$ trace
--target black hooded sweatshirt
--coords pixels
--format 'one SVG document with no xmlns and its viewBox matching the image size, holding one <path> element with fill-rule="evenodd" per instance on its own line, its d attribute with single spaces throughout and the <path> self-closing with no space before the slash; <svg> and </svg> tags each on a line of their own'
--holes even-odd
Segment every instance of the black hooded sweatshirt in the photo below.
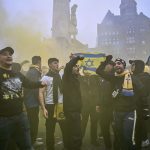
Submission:
<svg viewBox="0 0 150 150">
<path fill-rule="evenodd" d="M 143 61 L 141 60 L 136 60 L 132 61 L 135 63 L 135 69 L 133 73 L 143 84 L 144 86 L 144 90 L 147 96 L 146 101 L 144 104 L 143 101 L 139 100 L 138 102 L 137 100 L 137 109 L 139 113 L 143 112 L 143 109 L 148 109 L 148 102 L 150 98 L 150 75 L 146 72 L 144 72 L 144 69 L 145 65 Z"/>
<path fill-rule="evenodd" d="M 78 55 L 77 57 L 72 59 L 67 63 L 65 68 L 64 71 L 63 80 L 62 78 L 63 82 L 63 99 L 64 113 L 71 112 L 81 112 L 82 102 L 81 103 L 81 98 L 80 83 L 78 79 L 78 76 L 72 73 L 72 70 L 73 68 L 76 64 L 80 58 Z"/>
</svg>

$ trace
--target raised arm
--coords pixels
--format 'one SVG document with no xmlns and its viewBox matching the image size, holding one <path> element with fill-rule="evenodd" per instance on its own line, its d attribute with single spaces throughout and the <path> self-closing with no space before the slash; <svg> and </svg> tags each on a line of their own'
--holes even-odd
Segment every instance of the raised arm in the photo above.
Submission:
<svg viewBox="0 0 150 150">
<path fill-rule="evenodd" d="M 73 57 L 66 65 L 64 72 L 64 75 L 68 77 L 72 74 L 72 68 L 76 65 L 79 60 L 83 60 L 85 58 L 78 56 L 77 57 Z"/>
<path fill-rule="evenodd" d="M 106 55 L 106 60 L 100 64 L 98 68 L 96 69 L 96 73 L 102 77 L 103 78 L 109 81 L 114 81 L 115 77 L 116 78 L 114 74 L 112 73 L 105 72 L 104 70 L 106 66 L 109 62 L 110 60 L 111 62 L 112 57 L 113 56 L 109 55 L 107 57 Z"/>
</svg>

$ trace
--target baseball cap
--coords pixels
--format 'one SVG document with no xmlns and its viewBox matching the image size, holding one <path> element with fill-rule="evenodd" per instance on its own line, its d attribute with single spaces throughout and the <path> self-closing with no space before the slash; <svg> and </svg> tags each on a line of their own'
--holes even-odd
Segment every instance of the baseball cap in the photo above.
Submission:
<svg viewBox="0 0 150 150">
<path fill-rule="evenodd" d="M 9 51 L 12 55 L 14 52 L 14 50 L 10 47 L 6 47 L 2 49 L 0 49 L 0 54 L 1 54 L 6 51 Z"/>
</svg>

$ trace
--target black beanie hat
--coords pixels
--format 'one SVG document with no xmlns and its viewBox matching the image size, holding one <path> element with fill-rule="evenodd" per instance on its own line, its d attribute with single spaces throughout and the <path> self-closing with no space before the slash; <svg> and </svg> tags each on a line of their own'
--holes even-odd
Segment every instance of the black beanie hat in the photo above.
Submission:
<svg viewBox="0 0 150 150">
<path fill-rule="evenodd" d="M 118 58 L 114 61 L 117 62 L 118 61 L 123 64 L 124 68 L 126 67 L 126 63 L 125 60 L 121 59 L 122 58 Z"/>
</svg>

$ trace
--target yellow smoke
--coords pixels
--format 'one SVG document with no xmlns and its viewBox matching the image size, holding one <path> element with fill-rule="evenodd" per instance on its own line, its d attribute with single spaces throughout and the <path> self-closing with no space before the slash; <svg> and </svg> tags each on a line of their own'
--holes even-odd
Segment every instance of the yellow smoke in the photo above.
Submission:
<svg viewBox="0 0 150 150">
<path fill-rule="evenodd" d="M 45 38 L 44 37 L 43 33 L 39 32 L 33 28 L 36 28 L 36 22 L 34 25 L 34 20 L 32 23 L 30 19 L 25 20 L 25 22 L 20 22 L 16 19 L 13 24 L 12 21 L 10 24 L 9 19 L 9 15 L 8 17 L 7 13 L 3 7 L 3 4 L 1 0 L 0 3 L 0 23 L 1 21 L 0 28 L 0 45 L 1 47 L 6 46 L 10 46 L 15 50 L 14 57 L 14 61 L 18 62 L 22 62 L 23 60 L 27 60 L 31 61 L 32 56 L 37 55 L 41 56 L 42 58 L 43 65 L 47 65 L 47 62 L 48 58 L 53 57 L 61 58 L 61 48 L 57 45 L 56 41 L 49 37 Z M 52 27 L 48 28 L 51 29 L 51 28 Z"/>
<path fill-rule="evenodd" d="M 12 46 L 15 50 L 15 60 L 20 62 L 21 61 L 25 59 L 30 60 L 31 60 L 31 57 L 35 55 L 40 55 L 43 59 L 41 60 L 45 63 L 47 63 L 47 59 L 50 57 L 56 57 L 57 51 L 58 50 L 57 45 L 55 41 L 49 38 L 50 39 L 47 39 L 43 38 L 41 33 L 32 32 L 32 29 L 25 28 L 21 26 L 17 25 L 17 26 L 12 27 L 14 28 L 7 27 L 7 31 L 6 29 L 5 34 L 8 38 L 7 44 L 8 42 L 9 44 L 9 40 Z M 58 58 L 58 55 L 57 56 Z"/>
</svg>

